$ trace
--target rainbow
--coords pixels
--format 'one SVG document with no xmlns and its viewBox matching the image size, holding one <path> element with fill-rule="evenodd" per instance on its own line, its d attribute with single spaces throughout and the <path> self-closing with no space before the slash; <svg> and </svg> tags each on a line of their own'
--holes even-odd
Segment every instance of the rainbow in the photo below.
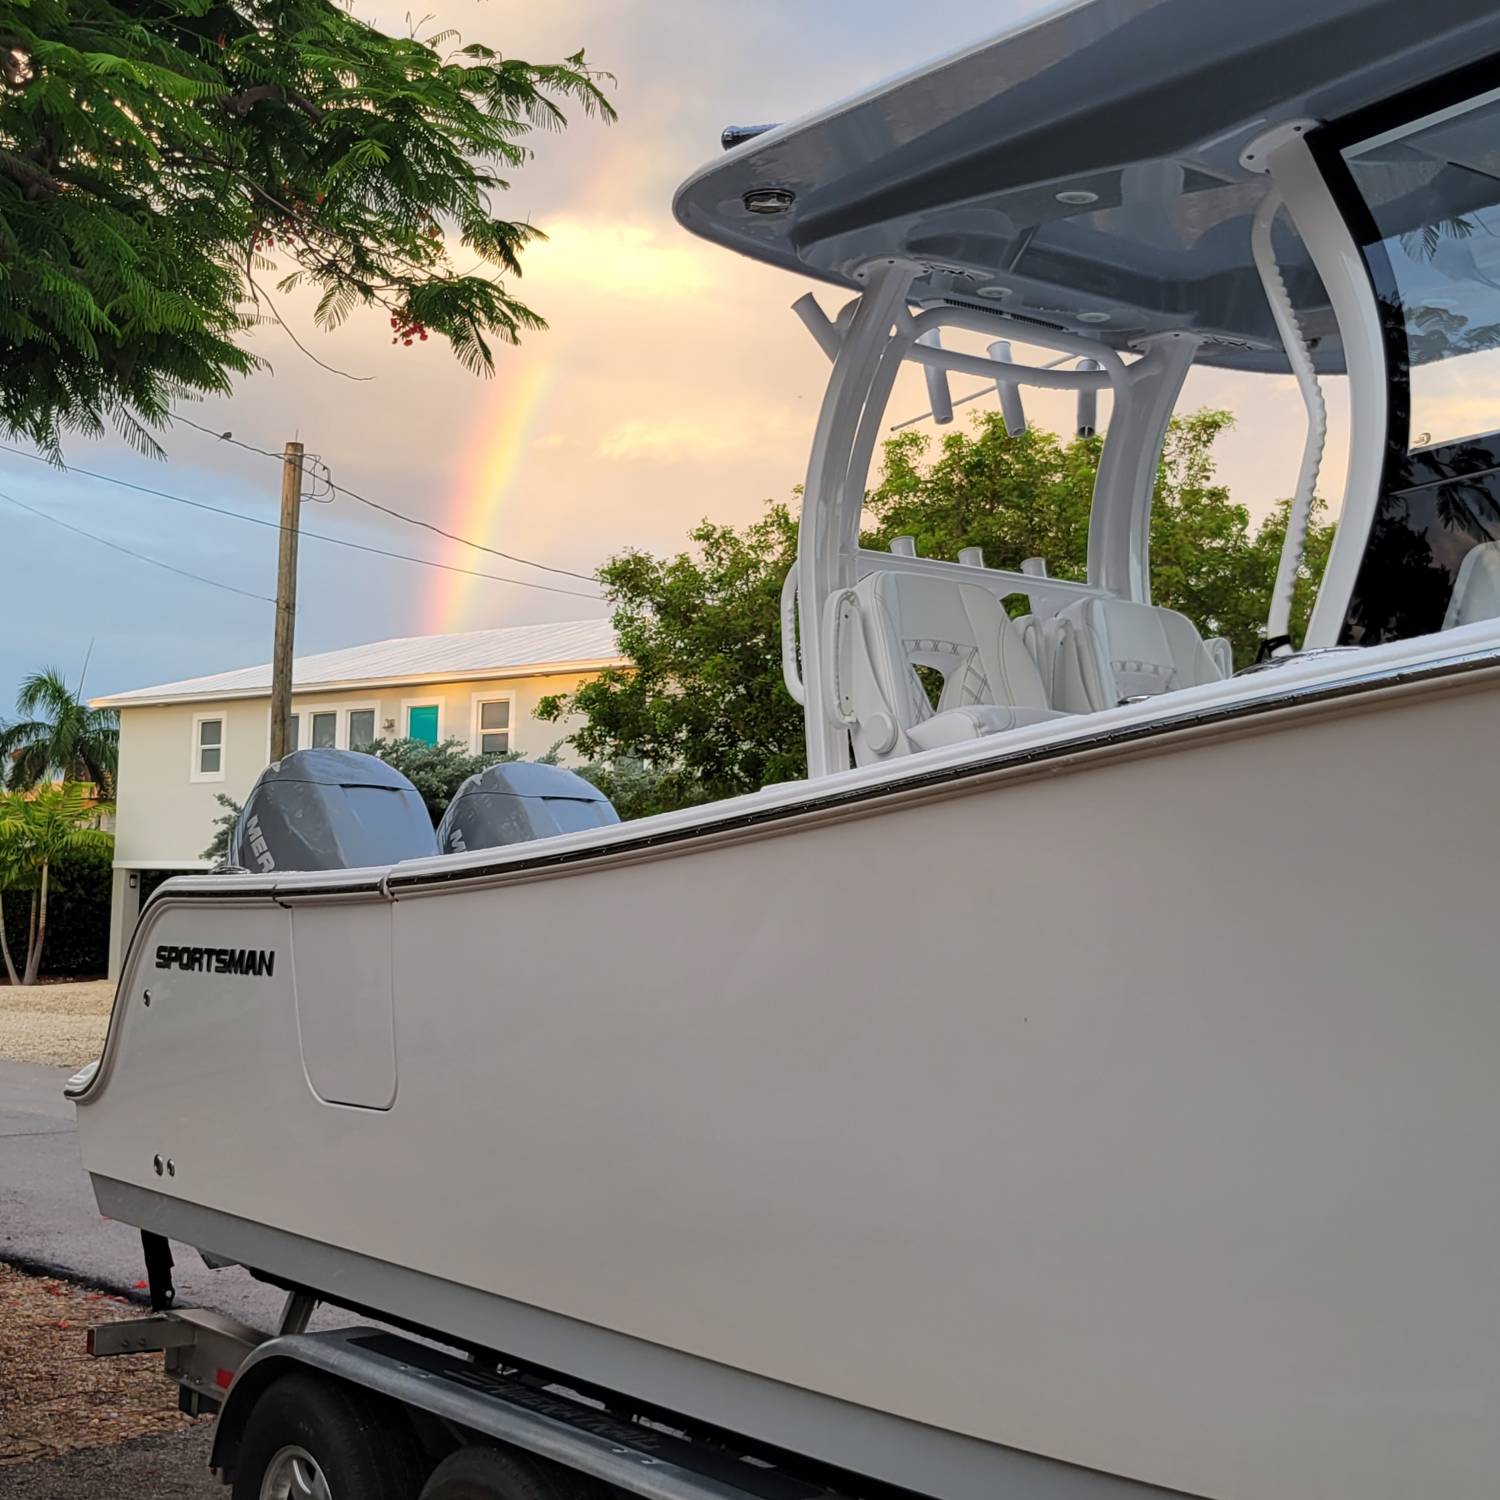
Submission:
<svg viewBox="0 0 1500 1500">
<path fill-rule="evenodd" d="M 560 350 L 549 349 L 521 367 L 525 352 L 500 350 L 498 361 L 504 369 L 508 357 L 516 362 L 483 406 L 480 426 L 459 471 L 461 479 L 457 495 L 440 520 L 445 529 L 480 542 L 503 545 L 500 516 L 523 471 L 533 427 L 557 378 Z M 477 590 L 495 590 L 495 585 L 464 574 L 433 570 L 423 604 L 421 629 L 426 633 L 445 633 L 478 627 L 473 608 Z M 456 565 L 486 571 L 516 571 L 512 567 L 455 542 L 447 547 L 446 560 Z"/>
</svg>

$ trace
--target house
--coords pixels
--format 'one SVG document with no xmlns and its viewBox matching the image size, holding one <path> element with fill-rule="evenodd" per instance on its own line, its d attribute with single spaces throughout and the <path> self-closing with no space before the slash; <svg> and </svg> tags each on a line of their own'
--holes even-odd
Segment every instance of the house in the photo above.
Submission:
<svg viewBox="0 0 1500 1500">
<path fill-rule="evenodd" d="M 292 745 L 357 748 L 377 738 L 409 737 L 434 744 L 454 737 L 475 753 L 512 750 L 530 757 L 544 754 L 571 730 L 569 724 L 537 721 L 533 712 L 542 696 L 569 692 L 603 667 L 624 664 L 608 620 L 588 620 L 386 640 L 295 659 L 293 675 Z M 120 729 L 109 973 L 116 978 L 144 896 L 167 874 L 210 868 L 203 856 L 223 810 L 218 793 L 242 802 L 269 759 L 271 667 L 263 665 L 95 698 L 91 706 L 119 711 Z"/>
</svg>

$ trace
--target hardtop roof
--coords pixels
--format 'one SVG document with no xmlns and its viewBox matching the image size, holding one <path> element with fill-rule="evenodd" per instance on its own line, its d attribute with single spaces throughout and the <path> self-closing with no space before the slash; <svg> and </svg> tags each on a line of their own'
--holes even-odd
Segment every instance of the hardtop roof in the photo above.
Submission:
<svg viewBox="0 0 1500 1500">
<path fill-rule="evenodd" d="M 1266 0 L 1245 7 L 1216 0 L 1084 0 L 754 139 L 704 168 L 680 187 L 673 206 L 681 224 L 699 235 L 767 262 L 851 287 L 856 267 L 878 256 L 907 256 L 928 266 L 912 297 L 961 301 L 1089 334 L 1122 349 L 1145 335 L 1189 328 L 1219 336 L 1200 357 L 1240 368 L 1286 369 L 1251 255 L 1249 224 L 1267 183 L 1238 162 L 1242 149 L 1274 125 L 1302 119 L 1337 120 L 1500 50 L 1500 12 L 1487 0 Z M 1342 352 L 1320 283 L 1293 233 L 1278 229 L 1277 251 L 1323 370 L 1342 369 Z M 744 206 L 745 193 L 770 186 L 795 195 L 788 212 L 757 216 Z M 1087 203 L 1059 201 L 1058 193 L 1093 195 Z"/>
</svg>

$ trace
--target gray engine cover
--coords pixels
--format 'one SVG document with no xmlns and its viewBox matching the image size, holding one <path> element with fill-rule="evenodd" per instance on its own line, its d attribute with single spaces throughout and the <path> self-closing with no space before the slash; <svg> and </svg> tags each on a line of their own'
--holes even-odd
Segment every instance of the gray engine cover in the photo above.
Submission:
<svg viewBox="0 0 1500 1500">
<path fill-rule="evenodd" d="M 594 787 L 573 772 L 559 766 L 518 761 L 495 764 L 468 778 L 459 788 L 437 830 L 440 853 L 449 853 L 514 844 L 620 822 L 610 802 Z"/>
<path fill-rule="evenodd" d="M 430 817 L 422 798 L 408 778 L 373 755 L 318 747 L 292 752 L 263 772 L 248 796 L 229 840 L 229 865 L 257 872 L 326 870 L 383 865 L 432 855 L 438 851 Z"/>
</svg>

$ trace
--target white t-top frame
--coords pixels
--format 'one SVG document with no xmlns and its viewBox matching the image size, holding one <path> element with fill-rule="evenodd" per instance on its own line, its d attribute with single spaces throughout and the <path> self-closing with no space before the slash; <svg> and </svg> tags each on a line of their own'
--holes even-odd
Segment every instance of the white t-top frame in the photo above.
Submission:
<svg viewBox="0 0 1500 1500">
<path fill-rule="evenodd" d="M 1156 472 L 1168 422 L 1201 339 L 1187 331 L 1144 339 L 1131 361 L 1097 340 L 965 306 L 943 303 L 913 311 L 909 291 L 925 267 L 907 260 L 881 259 L 860 270 L 864 291 L 831 322 L 807 297 L 796 308 L 833 363 L 813 442 L 805 489 L 796 569 L 783 594 L 784 667 L 788 687 L 805 707 L 809 776 L 825 776 L 849 768 L 848 733 L 828 695 L 822 624 L 829 600 L 877 568 L 932 573 L 983 584 L 1000 597 L 1024 592 L 1036 614 L 1050 616 L 1077 598 L 1105 593 L 1149 603 L 1149 523 Z M 979 566 L 860 549 L 858 539 L 867 478 L 896 376 L 905 360 L 941 372 L 958 371 L 1009 384 L 1085 392 L 1111 391 L 1114 403 L 1095 487 L 1090 524 L 1087 584 Z M 934 335 L 947 328 L 1012 339 L 1096 362 L 1094 370 L 1037 367 L 941 347 Z"/>
</svg>

